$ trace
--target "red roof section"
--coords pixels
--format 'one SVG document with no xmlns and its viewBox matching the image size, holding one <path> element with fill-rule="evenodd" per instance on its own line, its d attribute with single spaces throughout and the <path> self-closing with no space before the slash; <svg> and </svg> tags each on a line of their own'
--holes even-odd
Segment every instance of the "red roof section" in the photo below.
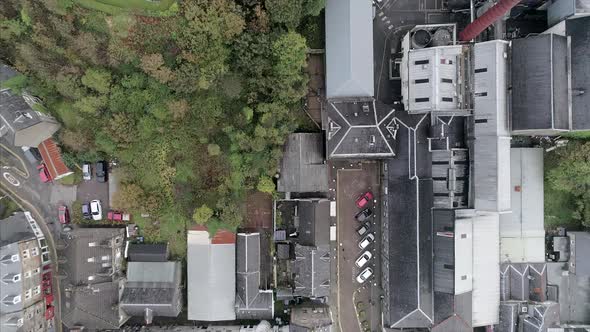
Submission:
<svg viewBox="0 0 590 332">
<path fill-rule="evenodd" d="M 235 244 L 236 242 L 236 234 L 233 232 L 228 230 L 222 229 L 221 229 L 217 231 L 217 233 L 209 240 L 211 240 L 211 244 Z M 196 225 L 192 227 L 191 226 L 190 230 L 202 231 L 206 231 L 209 232 L 207 227 L 203 225 Z"/>
<path fill-rule="evenodd" d="M 64 163 L 61 156 L 61 152 L 59 148 L 52 138 L 49 138 L 41 143 L 38 148 L 42 156 L 44 162 L 50 174 L 52 179 L 58 179 L 66 175 L 71 173 L 71 172 Z"/>
</svg>

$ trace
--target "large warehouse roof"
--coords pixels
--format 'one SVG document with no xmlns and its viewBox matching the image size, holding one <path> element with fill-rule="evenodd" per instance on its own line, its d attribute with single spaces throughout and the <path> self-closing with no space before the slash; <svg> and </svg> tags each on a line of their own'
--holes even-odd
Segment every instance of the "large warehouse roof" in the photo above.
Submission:
<svg viewBox="0 0 590 332">
<path fill-rule="evenodd" d="M 235 271 L 235 234 L 228 231 L 220 230 L 211 240 L 208 231 L 203 227 L 188 231 L 188 262 L 187 266 L 188 282 L 188 319 L 203 321 L 221 321 L 234 320 L 236 316 L 234 307 L 236 290 Z"/>
<path fill-rule="evenodd" d="M 325 9 L 326 45 L 326 98 L 345 97 L 358 97 L 363 96 L 370 97 L 374 96 L 373 45 L 373 32 L 372 5 L 371 1 L 347 0 L 328 0 Z"/>
</svg>

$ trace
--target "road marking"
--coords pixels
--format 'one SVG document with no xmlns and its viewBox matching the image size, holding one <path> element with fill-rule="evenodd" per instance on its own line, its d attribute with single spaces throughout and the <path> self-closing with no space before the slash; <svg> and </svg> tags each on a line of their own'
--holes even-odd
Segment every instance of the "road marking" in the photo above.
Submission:
<svg viewBox="0 0 590 332">
<path fill-rule="evenodd" d="M 20 156 L 6 146 L 4 144 L 0 143 L 0 147 L 2 148 L 11 154 L 18 159 L 21 163 L 23 167 L 24 171 L 19 169 L 15 167 L 12 167 L 19 175 L 26 179 L 28 179 L 30 174 L 29 174 L 27 166 Z"/>
<path fill-rule="evenodd" d="M 17 180 L 13 175 L 8 172 L 4 172 L 3 175 L 4 178 L 12 185 L 16 187 L 20 186 L 20 181 Z"/>
</svg>

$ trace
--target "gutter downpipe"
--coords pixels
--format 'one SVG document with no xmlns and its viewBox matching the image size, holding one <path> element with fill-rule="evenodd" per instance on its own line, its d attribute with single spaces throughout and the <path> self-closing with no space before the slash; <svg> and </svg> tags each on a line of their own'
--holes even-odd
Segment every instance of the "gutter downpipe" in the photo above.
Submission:
<svg viewBox="0 0 590 332">
<path fill-rule="evenodd" d="M 471 23 L 460 33 L 459 37 L 460 41 L 470 41 L 476 37 L 487 28 L 503 16 L 507 12 L 515 6 L 521 1 L 519 0 L 500 0 L 499 2 L 488 10 L 481 16 Z M 471 6 L 473 3 L 471 1 Z"/>
</svg>

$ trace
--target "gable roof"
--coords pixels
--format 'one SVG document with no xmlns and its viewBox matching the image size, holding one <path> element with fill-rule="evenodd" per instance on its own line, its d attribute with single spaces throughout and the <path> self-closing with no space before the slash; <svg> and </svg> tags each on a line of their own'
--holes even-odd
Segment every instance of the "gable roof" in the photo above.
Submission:
<svg viewBox="0 0 590 332">
<path fill-rule="evenodd" d="M 235 308 L 236 281 L 235 248 L 235 234 L 228 231 L 219 231 L 212 239 L 205 227 L 196 227 L 188 231 L 187 246 L 188 320 L 221 321 L 232 320 L 236 319 Z"/>
<path fill-rule="evenodd" d="M 61 156 L 61 152 L 59 148 L 52 138 L 48 138 L 41 143 L 38 147 L 44 162 L 51 176 L 51 180 L 57 180 L 66 176 L 73 173 L 65 164 Z"/>
<path fill-rule="evenodd" d="M 283 156 L 281 163 L 281 176 L 278 180 L 278 192 L 327 192 L 329 188 L 328 183 L 328 171 L 324 155 L 323 135 L 320 133 L 296 133 L 289 135 L 285 144 Z"/>
<path fill-rule="evenodd" d="M 274 302 L 272 289 L 266 290 L 261 290 L 260 279 L 260 260 L 261 256 L 260 243 L 260 233 L 239 233 L 237 237 L 236 260 L 237 266 L 236 285 L 237 283 L 236 302 L 236 315 L 237 319 L 253 319 L 260 320 L 273 318 L 273 306 Z"/>
<path fill-rule="evenodd" d="M 328 159 L 337 158 L 385 158 L 395 156 L 395 141 L 399 124 L 393 115 L 394 109 L 370 98 L 336 99 L 329 100 L 325 113 L 325 124 Z"/>
<path fill-rule="evenodd" d="M 326 35 L 326 98 L 363 96 L 370 97 L 374 96 L 373 42 L 373 31 L 372 6 L 370 1 L 346 0 L 328 0 L 326 6 L 326 17 L 325 21 Z"/>
<path fill-rule="evenodd" d="M 110 281 L 94 284 L 90 288 L 82 287 L 62 287 L 62 299 L 61 312 L 63 324 L 69 328 L 77 326 L 83 326 L 88 328 L 97 330 L 118 329 L 125 321 L 126 317 L 120 315 L 118 303 L 119 299 L 119 283 Z"/>
<path fill-rule="evenodd" d="M 590 130 L 590 64 L 588 64 L 588 54 L 590 54 L 590 29 L 587 28 L 590 26 L 590 16 L 586 16 L 573 19 L 566 20 L 566 34 L 571 37 L 571 53 L 570 57 L 571 67 L 571 83 L 572 89 L 580 89 L 586 93 L 576 93 L 572 95 L 572 130 Z"/>
<path fill-rule="evenodd" d="M 329 246 L 321 246 L 317 247 L 302 246 L 296 243 L 294 251 L 295 258 L 291 265 L 294 276 L 294 288 L 293 295 L 311 298 L 325 297 L 330 295 L 330 257 Z"/>
<path fill-rule="evenodd" d="M 309 246 L 314 246 L 329 245 L 330 211 L 330 201 L 326 199 L 320 200 L 299 200 L 297 203 L 299 215 L 298 240 L 297 242 L 302 245 Z"/>
<path fill-rule="evenodd" d="M 168 258 L 168 244 L 130 244 L 128 250 L 128 260 L 136 262 L 166 262 Z"/>
</svg>

